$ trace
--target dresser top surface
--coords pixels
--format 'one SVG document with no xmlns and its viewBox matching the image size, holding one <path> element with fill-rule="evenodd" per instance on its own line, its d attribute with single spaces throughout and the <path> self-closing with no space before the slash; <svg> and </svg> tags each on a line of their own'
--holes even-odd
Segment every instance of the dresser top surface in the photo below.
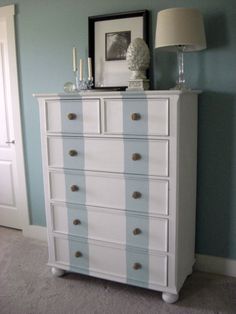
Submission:
<svg viewBox="0 0 236 314">
<path fill-rule="evenodd" d="M 184 94 L 199 94 L 202 92 L 199 90 L 159 90 L 137 91 L 114 91 L 102 90 L 92 89 L 94 90 L 89 90 L 85 91 L 68 93 L 37 93 L 33 94 L 34 97 L 39 98 L 50 98 L 54 97 L 63 98 L 68 98 L 89 97 L 126 97 L 159 96 L 176 96 Z"/>
</svg>

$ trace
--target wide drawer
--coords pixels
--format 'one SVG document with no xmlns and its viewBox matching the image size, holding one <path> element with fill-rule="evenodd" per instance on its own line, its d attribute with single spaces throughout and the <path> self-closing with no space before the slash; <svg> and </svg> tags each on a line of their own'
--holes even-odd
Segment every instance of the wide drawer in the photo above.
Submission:
<svg viewBox="0 0 236 314">
<path fill-rule="evenodd" d="M 144 135 L 163 136 L 167 136 L 169 133 L 169 98 L 140 98 L 138 99 L 105 99 L 104 103 L 105 105 L 104 116 L 105 114 L 105 133 L 110 134 Z"/>
<path fill-rule="evenodd" d="M 86 206 L 72 207 L 60 205 L 51 205 L 52 212 L 53 232 L 62 233 L 74 236 L 78 236 L 103 241 L 108 241 L 110 242 L 152 250 L 167 252 L 168 227 L 168 219 L 156 218 L 141 215 L 133 214 L 129 212 L 100 208 Z"/>
<path fill-rule="evenodd" d="M 82 99 L 80 100 L 54 100 L 46 101 L 46 111 L 47 131 L 55 133 L 74 133 L 95 134 L 100 133 L 100 103 L 99 99 Z"/>
<path fill-rule="evenodd" d="M 50 173 L 50 196 L 51 200 L 55 201 L 94 206 L 122 209 L 153 214 L 159 214 L 164 215 L 168 214 L 168 181 L 140 176 L 124 175 L 102 173 L 86 172 L 79 172 L 75 173 L 71 172 L 54 171 Z"/>
<path fill-rule="evenodd" d="M 121 139 L 115 138 L 71 138 L 67 137 L 63 138 L 57 137 L 48 137 L 48 148 L 49 166 L 62 168 L 101 171 L 124 173 L 129 173 L 162 176 L 168 176 L 168 140 Z"/>
<path fill-rule="evenodd" d="M 154 284 L 162 286 L 167 286 L 167 256 L 163 256 L 156 254 L 151 254 L 132 251 L 128 251 L 124 248 L 113 247 L 104 245 L 98 245 L 94 243 L 70 240 L 62 238 L 54 238 L 55 254 L 55 260 L 57 264 L 73 268 L 73 270 L 78 269 L 78 272 L 82 270 L 90 275 L 96 276 L 102 273 L 102 277 L 109 279 L 109 275 L 119 278 L 119 281 L 128 282 L 132 283 L 134 280 L 137 284 L 139 282 L 148 287 L 149 284 Z"/>
</svg>

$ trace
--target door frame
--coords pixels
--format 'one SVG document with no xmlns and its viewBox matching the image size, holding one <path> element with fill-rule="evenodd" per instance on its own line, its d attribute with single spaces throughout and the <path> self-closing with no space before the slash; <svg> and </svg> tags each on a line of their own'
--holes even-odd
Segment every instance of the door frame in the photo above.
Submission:
<svg viewBox="0 0 236 314">
<path fill-rule="evenodd" d="M 29 228 L 30 222 L 28 206 L 27 190 L 26 183 L 25 168 L 24 155 L 22 135 L 21 118 L 20 106 L 19 91 L 18 81 L 17 60 L 16 54 L 15 31 L 15 25 L 14 21 L 15 9 L 15 5 L 9 5 L 7 6 L 0 7 L 0 20 L 5 22 L 7 35 L 7 44 L 9 64 L 10 95 L 10 102 L 12 106 L 12 116 L 14 128 L 15 144 L 16 163 L 17 173 L 17 178 L 19 182 L 18 186 L 20 190 L 19 193 L 20 197 L 18 202 L 17 207 L 20 213 L 20 226 L 23 232 Z"/>
</svg>

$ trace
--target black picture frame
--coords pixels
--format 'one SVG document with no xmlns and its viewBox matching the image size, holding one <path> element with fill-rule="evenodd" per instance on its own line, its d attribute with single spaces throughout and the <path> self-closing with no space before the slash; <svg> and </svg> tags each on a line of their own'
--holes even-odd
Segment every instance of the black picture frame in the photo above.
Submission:
<svg viewBox="0 0 236 314">
<path fill-rule="evenodd" d="M 127 43 L 137 37 L 144 39 L 148 45 L 148 10 L 139 10 L 137 11 L 132 11 L 94 16 L 90 16 L 88 19 L 88 33 L 89 35 L 88 50 L 89 55 L 92 59 L 92 69 L 94 84 L 93 88 L 97 89 L 120 90 L 124 90 L 127 86 L 129 73 L 124 54 L 128 47 Z M 109 58 L 108 44 L 107 38 L 110 36 L 107 34 L 111 34 L 109 40 L 113 40 L 117 47 L 119 43 L 119 49 L 111 49 Z"/>
</svg>

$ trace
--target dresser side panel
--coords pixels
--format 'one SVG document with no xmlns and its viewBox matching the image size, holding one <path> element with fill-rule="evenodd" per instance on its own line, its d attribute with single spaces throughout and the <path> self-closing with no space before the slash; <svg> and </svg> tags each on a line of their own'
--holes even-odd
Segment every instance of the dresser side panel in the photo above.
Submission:
<svg viewBox="0 0 236 314">
<path fill-rule="evenodd" d="M 52 234 L 53 225 L 51 213 L 50 198 L 50 182 L 48 168 L 48 161 L 47 138 L 46 133 L 47 127 L 47 123 L 46 104 L 46 100 L 43 98 L 39 98 L 38 101 L 39 105 L 40 123 L 41 148 L 42 158 L 42 163 L 43 177 L 44 187 L 45 209 L 46 217 L 47 231 L 48 243 L 49 263 L 54 263 L 55 261 L 55 255 L 54 242 L 50 236 L 51 232 Z"/>
<path fill-rule="evenodd" d="M 197 156 L 197 95 L 191 94 L 181 96 L 178 108 L 178 145 L 177 166 L 178 170 L 177 183 L 178 190 L 177 215 L 176 227 L 177 227 L 176 241 L 177 263 L 177 288 L 180 289 L 185 281 L 186 277 L 192 273 L 192 268 L 195 261 L 194 255 L 195 249 L 195 227 L 196 205 Z"/>
</svg>

